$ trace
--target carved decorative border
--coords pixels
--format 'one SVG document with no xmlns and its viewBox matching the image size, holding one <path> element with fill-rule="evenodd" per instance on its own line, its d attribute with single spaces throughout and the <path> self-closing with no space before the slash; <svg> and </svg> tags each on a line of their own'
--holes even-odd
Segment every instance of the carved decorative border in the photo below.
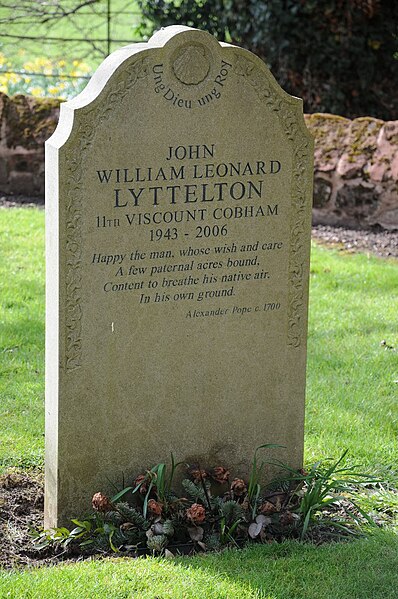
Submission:
<svg viewBox="0 0 398 599">
<path fill-rule="evenodd" d="M 302 139 L 297 123 L 297 116 L 287 101 L 279 97 L 265 73 L 260 70 L 252 61 L 235 53 L 236 60 L 233 71 L 238 75 L 244 77 L 253 88 L 261 100 L 275 112 L 279 119 L 286 137 L 293 142 L 292 210 L 291 219 L 291 233 L 289 253 L 289 286 L 288 309 L 288 345 L 297 348 L 301 345 L 303 337 L 304 315 L 304 306 L 305 284 L 303 280 L 304 266 L 306 259 L 306 252 L 304 244 L 306 213 L 306 171 L 309 155 L 309 142 Z"/>
<path fill-rule="evenodd" d="M 74 127 L 65 152 L 65 174 L 67 182 L 66 201 L 66 313 L 65 317 L 66 335 L 65 360 L 66 371 L 72 371 L 82 366 L 82 299 L 81 295 L 82 267 L 82 213 L 84 197 L 84 181 L 83 176 L 88 151 L 94 143 L 97 132 L 102 124 L 109 118 L 116 106 L 122 102 L 126 95 L 138 80 L 146 78 L 148 74 L 148 64 L 147 59 L 143 58 L 131 64 L 121 76 L 117 77 L 107 85 L 111 88 L 100 100 L 100 106 L 89 110 L 83 110 L 85 122 Z"/>
</svg>

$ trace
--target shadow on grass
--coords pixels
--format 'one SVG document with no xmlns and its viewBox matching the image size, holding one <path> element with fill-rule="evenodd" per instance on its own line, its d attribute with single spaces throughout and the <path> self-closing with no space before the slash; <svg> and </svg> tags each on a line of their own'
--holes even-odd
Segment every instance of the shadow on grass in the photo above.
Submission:
<svg viewBox="0 0 398 599">
<path fill-rule="evenodd" d="M 290 541 L 285 542 L 279 545 L 253 546 L 241 551 L 230 551 L 217 555 L 207 555 L 195 557 L 189 564 L 191 568 L 199 568 L 216 576 L 225 576 L 237 583 L 247 584 L 261 597 L 272 599 L 390 599 L 398 598 L 398 535 L 391 530 L 378 530 L 369 537 L 345 543 L 336 543 L 317 546 Z"/>
</svg>

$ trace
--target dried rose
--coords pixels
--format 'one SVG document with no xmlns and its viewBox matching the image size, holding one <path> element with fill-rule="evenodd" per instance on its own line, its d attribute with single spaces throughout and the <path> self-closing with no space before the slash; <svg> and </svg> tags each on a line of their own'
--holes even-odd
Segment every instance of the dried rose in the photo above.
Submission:
<svg viewBox="0 0 398 599">
<path fill-rule="evenodd" d="M 139 490 L 140 494 L 146 495 L 144 494 L 146 494 L 148 490 L 147 479 L 146 475 L 142 474 L 141 474 L 136 477 L 136 478 L 134 482 L 135 487 L 136 487 L 140 484 Z"/>
<path fill-rule="evenodd" d="M 149 511 L 153 514 L 158 516 L 162 514 L 163 505 L 159 502 L 151 498 L 148 502 L 147 506 Z"/>
<path fill-rule="evenodd" d="M 199 524 L 203 522 L 205 520 L 206 516 L 205 508 L 201 505 L 196 503 L 194 503 L 191 507 L 186 510 L 186 515 L 187 519 L 191 521 L 194 524 Z"/>
<path fill-rule="evenodd" d="M 231 486 L 231 490 L 235 496 L 240 497 L 244 495 L 247 491 L 247 488 L 245 482 L 241 479 L 235 478 L 232 482 Z"/>
<path fill-rule="evenodd" d="M 206 478 L 207 478 L 208 475 L 206 471 L 198 468 L 194 468 L 189 471 L 189 473 L 194 483 L 199 483 Z"/>
<path fill-rule="evenodd" d="M 260 512 L 263 514 L 268 514 L 275 513 L 277 510 L 276 506 L 274 504 L 269 501 L 265 501 L 260 507 Z"/>
<path fill-rule="evenodd" d="M 214 468 L 212 473 L 212 477 L 214 481 L 220 484 L 224 484 L 227 483 L 230 475 L 230 472 L 225 468 L 221 466 L 219 466 Z"/>
<path fill-rule="evenodd" d="M 92 498 L 92 506 L 96 511 L 101 512 L 107 512 L 113 509 L 113 506 L 109 498 L 105 495 L 100 492 L 97 492 Z"/>
</svg>

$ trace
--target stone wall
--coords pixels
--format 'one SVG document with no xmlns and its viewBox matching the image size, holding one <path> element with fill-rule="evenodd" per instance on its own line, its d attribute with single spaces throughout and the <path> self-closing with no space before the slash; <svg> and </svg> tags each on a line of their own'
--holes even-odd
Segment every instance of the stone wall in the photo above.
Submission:
<svg viewBox="0 0 398 599">
<path fill-rule="evenodd" d="M 378 225 L 386 229 L 398 229 L 398 121 L 386 122 L 368 117 L 351 120 L 328 114 L 314 114 L 305 116 L 307 125 L 315 138 L 315 168 L 313 221 L 317 224 L 341 225 L 354 228 L 364 228 Z M 58 119 L 59 101 L 52 99 L 37 99 L 19 95 L 11 98 L 0 93 L 0 195 L 13 195 L 31 197 L 44 197 L 44 151 L 43 142 L 50 136 L 56 125 Z"/>
<path fill-rule="evenodd" d="M 377 119 L 366 117 L 351 120 L 329 114 L 314 114 L 305 116 L 307 125 L 315 138 L 315 167 L 313 221 L 317 224 L 342 225 L 354 228 L 361 228 L 378 225 L 386 229 L 398 229 L 398 121 L 385 122 Z"/>
<path fill-rule="evenodd" d="M 40 99 L 19 95 L 10 98 L 0 92 L 0 195 L 11 195 L 31 197 L 44 197 L 44 141 L 51 135 L 58 121 L 59 105 L 59 100 L 51 99 Z"/>
</svg>

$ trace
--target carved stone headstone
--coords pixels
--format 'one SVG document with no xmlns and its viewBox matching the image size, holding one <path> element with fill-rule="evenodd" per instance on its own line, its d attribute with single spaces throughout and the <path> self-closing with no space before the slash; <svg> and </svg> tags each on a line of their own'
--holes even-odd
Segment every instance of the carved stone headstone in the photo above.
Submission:
<svg viewBox="0 0 398 599">
<path fill-rule="evenodd" d="M 59 126 L 47 144 L 47 275 L 46 472 L 46 526 L 59 524 L 89 508 L 94 491 L 111 492 L 110 480 L 116 483 L 170 457 L 203 466 L 227 465 L 235 475 L 247 475 L 255 447 L 272 442 L 287 446 L 273 454 L 294 467 L 302 463 L 313 145 L 303 121 L 301 101 L 282 91 L 263 62 L 248 51 L 218 41 L 203 31 L 171 26 L 153 36 L 150 42 L 123 47 L 105 60 L 80 96 L 62 105 Z"/>
</svg>

